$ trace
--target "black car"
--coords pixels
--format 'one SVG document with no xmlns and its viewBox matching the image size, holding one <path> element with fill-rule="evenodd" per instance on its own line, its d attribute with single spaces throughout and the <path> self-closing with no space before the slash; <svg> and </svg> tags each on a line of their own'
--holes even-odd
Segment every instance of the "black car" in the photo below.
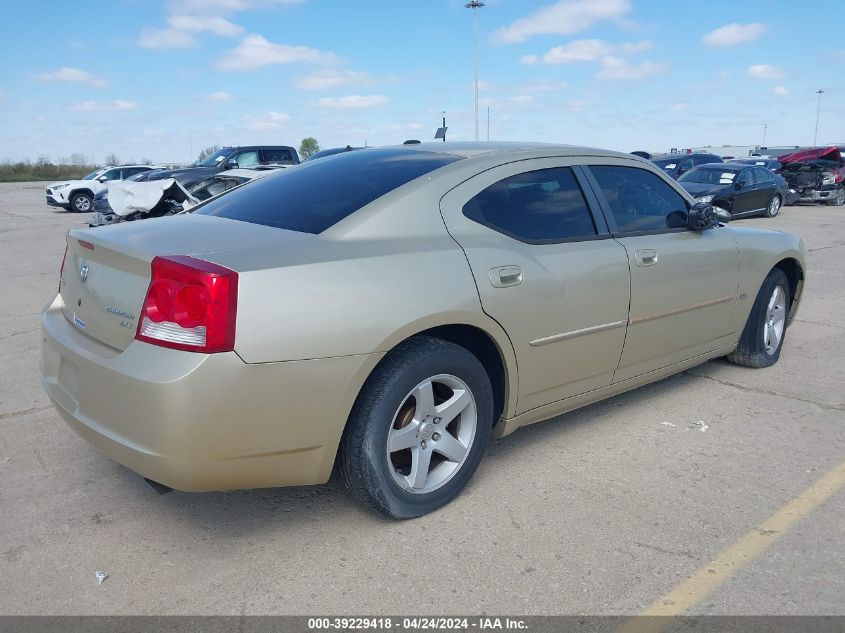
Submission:
<svg viewBox="0 0 845 633">
<path fill-rule="evenodd" d="M 775 217 L 788 194 L 787 182 L 780 176 L 763 167 L 746 165 L 741 163 L 703 164 L 682 175 L 678 180 L 679 184 L 687 190 L 697 202 L 711 203 L 728 211 L 734 217 L 761 215 L 768 217 Z"/>
<path fill-rule="evenodd" d="M 227 147 L 219 150 L 205 159 L 197 162 L 186 168 L 157 170 L 149 174 L 148 180 L 156 180 L 174 177 L 183 186 L 187 187 L 210 177 L 219 172 L 237 168 L 253 169 L 262 165 L 298 165 L 300 161 L 297 151 L 292 147 L 286 146 L 244 146 L 240 147 Z"/>
<path fill-rule="evenodd" d="M 782 166 L 780 162 L 776 159 L 757 157 L 745 158 L 733 159 L 729 161 L 732 164 L 743 164 L 763 167 L 773 172 L 778 173 Z"/>
<path fill-rule="evenodd" d="M 723 159 L 719 156 L 713 154 L 696 152 L 688 154 L 670 154 L 654 156 L 650 159 L 653 163 L 664 170 L 669 175 L 673 178 L 678 179 L 681 175 L 702 164 L 715 163 L 722 163 Z"/>
</svg>

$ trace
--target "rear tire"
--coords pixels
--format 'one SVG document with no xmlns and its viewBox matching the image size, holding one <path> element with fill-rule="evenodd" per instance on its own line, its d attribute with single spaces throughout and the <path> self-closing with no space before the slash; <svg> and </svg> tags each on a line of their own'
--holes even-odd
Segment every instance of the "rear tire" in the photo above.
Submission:
<svg viewBox="0 0 845 633">
<path fill-rule="evenodd" d="M 845 184 L 842 184 L 837 188 L 835 197 L 827 202 L 828 206 L 841 206 L 845 205 Z"/>
<path fill-rule="evenodd" d="M 771 218 L 776 217 L 779 213 L 782 202 L 781 198 L 779 194 L 774 194 L 765 212 L 765 216 Z"/>
<path fill-rule="evenodd" d="M 353 495 L 367 507 L 391 518 L 407 519 L 424 515 L 450 502 L 465 487 L 480 463 L 489 440 L 493 423 L 493 395 L 489 378 L 483 366 L 475 356 L 464 348 L 438 339 L 420 336 L 411 338 L 389 353 L 366 382 L 354 405 L 339 448 L 338 461 L 339 469 Z"/>
<path fill-rule="evenodd" d="M 788 279 L 782 270 L 775 268 L 769 273 L 761 287 L 735 351 L 728 355 L 726 359 L 735 364 L 755 368 L 769 367 L 778 361 L 786 333 L 787 319 L 791 300 Z"/>
<path fill-rule="evenodd" d="M 91 211 L 93 207 L 93 200 L 92 196 L 84 192 L 80 192 L 73 195 L 70 199 L 70 211 L 78 213 L 83 213 Z"/>
</svg>

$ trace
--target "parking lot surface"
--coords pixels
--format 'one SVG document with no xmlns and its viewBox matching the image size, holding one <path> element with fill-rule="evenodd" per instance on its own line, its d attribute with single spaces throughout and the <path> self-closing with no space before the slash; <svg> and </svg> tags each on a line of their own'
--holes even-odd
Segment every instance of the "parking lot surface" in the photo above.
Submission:
<svg viewBox="0 0 845 633">
<path fill-rule="evenodd" d="M 797 516 L 790 503 L 845 460 L 845 207 L 787 206 L 776 219 L 746 219 L 736 224 L 787 230 L 802 235 L 807 248 L 808 278 L 798 319 L 789 330 L 779 364 L 757 371 L 714 361 L 655 384 L 514 433 L 492 444 L 469 488 L 446 508 L 417 520 L 395 523 L 367 513 L 335 482 L 319 487 L 198 494 L 154 492 L 139 476 L 102 456 L 61 422 L 42 390 L 38 379 L 39 312 L 55 293 L 67 229 L 83 226 L 87 218 L 45 206 L 42 183 L 0 184 L 0 581 L 0 614 L 445 614 L 480 613 L 541 614 L 634 614 L 648 608 L 724 551 L 732 552 L 737 572 L 694 596 L 692 614 L 845 614 L 845 487 L 831 485 L 824 500 L 812 495 L 799 518 L 786 528 L 760 529 L 772 515 Z M 755 530 L 770 541 L 757 551 L 732 551 L 730 547 Z M 109 575 L 101 585 L 95 578 L 96 569 Z"/>
</svg>

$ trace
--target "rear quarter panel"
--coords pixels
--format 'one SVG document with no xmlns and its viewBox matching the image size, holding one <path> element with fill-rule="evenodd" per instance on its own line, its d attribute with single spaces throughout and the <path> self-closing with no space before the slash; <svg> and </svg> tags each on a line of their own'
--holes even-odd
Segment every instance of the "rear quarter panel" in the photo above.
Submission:
<svg viewBox="0 0 845 633">
<path fill-rule="evenodd" d="M 805 248 L 802 240 L 797 236 L 788 233 L 748 227 L 730 227 L 738 244 L 740 257 L 739 299 L 733 318 L 733 324 L 738 332 L 742 331 L 761 286 L 769 272 L 780 262 L 786 259 L 794 259 L 798 261 L 805 279 L 806 277 Z M 790 316 L 794 318 L 794 308 Z M 800 303 L 800 294 L 797 299 Z"/>
</svg>

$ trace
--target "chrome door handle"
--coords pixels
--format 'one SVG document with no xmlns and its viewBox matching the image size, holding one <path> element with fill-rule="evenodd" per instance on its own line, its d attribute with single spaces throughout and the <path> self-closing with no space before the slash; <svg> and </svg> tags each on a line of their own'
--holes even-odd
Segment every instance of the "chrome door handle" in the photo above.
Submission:
<svg viewBox="0 0 845 633">
<path fill-rule="evenodd" d="M 489 278 L 493 286 L 499 288 L 514 286 L 521 284 L 523 280 L 523 273 L 521 267 L 513 265 L 493 268 L 489 272 Z"/>
<path fill-rule="evenodd" d="M 635 250 L 634 257 L 636 265 L 642 267 L 647 267 L 657 265 L 659 258 L 657 252 L 652 249 Z"/>
</svg>

